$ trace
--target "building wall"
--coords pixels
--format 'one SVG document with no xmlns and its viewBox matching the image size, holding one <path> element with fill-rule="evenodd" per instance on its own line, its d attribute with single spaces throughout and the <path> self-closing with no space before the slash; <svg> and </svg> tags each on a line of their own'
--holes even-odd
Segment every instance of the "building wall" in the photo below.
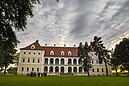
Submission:
<svg viewBox="0 0 129 86">
<path fill-rule="evenodd" d="M 44 51 L 42 50 L 43 51 L 39 50 L 21 50 L 20 52 L 20 56 L 18 64 L 18 69 L 17 73 L 20 74 L 24 74 L 28 73 L 32 71 L 32 68 L 34 68 L 34 72 L 42 72 L 43 68 L 43 61 L 44 63 L 43 59 L 44 55 Z M 37 71 L 37 68 L 39 68 L 39 71 Z M 27 68 L 29 68 L 28 72 L 27 69 Z"/>
<path fill-rule="evenodd" d="M 42 72 L 40 73 L 47 72 L 49 76 L 50 75 L 59 75 L 61 72 L 62 74 L 61 70 L 62 66 L 64 68 L 64 72 L 63 73 L 67 73 L 82 74 L 84 73 L 81 63 L 79 63 L 79 57 L 47 57 L 49 56 L 45 57 L 44 58 L 44 53 L 46 52 L 39 50 L 41 51 L 35 50 L 37 51 L 33 50 L 21 50 L 20 55 L 18 67 L 18 74 L 25 74 L 29 73 L 33 71 L 37 73 L 38 72 Z M 90 52 L 89 55 L 91 56 L 92 60 L 92 66 L 93 66 L 90 71 L 90 75 L 106 75 L 106 71 L 104 63 L 100 64 L 99 65 L 98 59 L 95 53 L 96 52 Z M 109 65 L 108 67 L 109 75 L 111 75 L 111 69 Z M 71 72 L 67 71 L 70 69 L 68 68 L 71 68 Z M 47 67 L 47 71 L 45 71 L 45 67 Z M 65 63 L 61 62 L 63 58 L 64 62 Z M 51 59 L 53 59 L 53 63 L 52 64 Z M 51 70 L 50 67 L 52 68 L 52 71 L 49 70 Z M 69 61 L 69 60 L 71 60 L 70 64 Z M 27 69 L 27 68 L 29 68 L 28 72 Z M 28 63 L 28 59 L 30 60 Z M 47 61 L 44 60 L 48 59 L 47 60 Z M 34 63 L 33 61 L 34 59 Z M 39 59 L 39 63 L 38 61 Z M 57 67 L 58 69 L 56 69 Z M 80 67 L 80 71 L 79 69 Z M 58 72 L 56 71 L 58 70 Z M 76 69 L 78 70 L 75 70 Z"/>
</svg>

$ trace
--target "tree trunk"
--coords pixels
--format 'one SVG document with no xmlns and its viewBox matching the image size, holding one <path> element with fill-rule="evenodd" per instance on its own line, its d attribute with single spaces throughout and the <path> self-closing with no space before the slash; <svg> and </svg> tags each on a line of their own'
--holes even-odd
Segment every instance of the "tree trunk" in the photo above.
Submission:
<svg viewBox="0 0 129 86">
<path fill-rule="evenodd" d="M 116 74 L 117 77 L 118 75 L 117 68 L 115 68 Z"/>
<path fill-rule="evenodd" d="M 106 71 L 106 76 L 108 76 L 108 71 L 106 59 L 104 60 Z"/>
<path fill-rule="evenodd" d="M 90 76 L 89 69 L 88 69 L 87 73 L 88 71 L 88 76 Z"/>
<path fill-rule="evenodd" d="M 6 67 L 5 65 L 4 74 L 6 74 L 7 65 Z"/>
</svg>

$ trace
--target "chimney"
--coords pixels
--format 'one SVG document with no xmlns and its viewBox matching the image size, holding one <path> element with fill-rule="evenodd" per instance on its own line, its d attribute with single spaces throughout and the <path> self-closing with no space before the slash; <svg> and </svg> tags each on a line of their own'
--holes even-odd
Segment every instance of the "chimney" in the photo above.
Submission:
<svg viewBox="0 0 129 86">
<path fill-rule="evenodd" d="M 53 45 L 56 46 L 56 44 Z"/>
<path fill-rule="evenodd" d="M 44 45 L 47 46 L 47 44 Z"/>
<path fill-rule="evenodd" d="M 73 46 L 76 47 L 76 45 Z"/>
<path fill-rule="evenodd" d="M 35 41 L 38 42 L 38 40 Z"/>
<path fill-rule="evenodd" d="M 66 47 L 66 44 L 64 44 L 64 47 Z"/>
</svg>

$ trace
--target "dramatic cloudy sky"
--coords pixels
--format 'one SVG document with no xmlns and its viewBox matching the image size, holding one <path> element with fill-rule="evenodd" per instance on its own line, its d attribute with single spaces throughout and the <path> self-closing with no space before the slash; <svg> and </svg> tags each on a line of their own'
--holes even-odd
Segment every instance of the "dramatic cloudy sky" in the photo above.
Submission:
<svg viewBox="0 0 129 86">
<path fill-rule="evenodd" d="M 57 4 L 56 0 L 41 0 L 41 5 L 35 5 L 34 10 L 34 17 L 32 18 L 28 18 L 28 23 L 27 28 L 24 32 L 22 31 L 16 32 L 18 38 L 21 43 L 17 46 L 22 47 L 24 47 L 38 39 L 41 45 L 47 44 L 50 45 L 56 44 L 60 46 L 62 46 L 65 44 L 68 46 L 78 45 L 81 40 L 82 42 L 89 41 L 87 42 L 93 41 L 93 36 L 101 36 L 104 43 L 108 48 L 112 47 L 117 43 L 123 38 L 125 37 L 129 37 L 129 0 L 60 0 Z"/>
</svg>

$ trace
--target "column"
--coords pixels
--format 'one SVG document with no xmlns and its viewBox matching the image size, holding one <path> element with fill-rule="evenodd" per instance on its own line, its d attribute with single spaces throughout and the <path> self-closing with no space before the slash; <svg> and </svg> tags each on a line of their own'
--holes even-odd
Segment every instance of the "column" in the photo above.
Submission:
<svg viewBox="0 0 129 86">
<path fill-rule="evenodd" d="M 59 74 L 61 71 L 61 67 L 59 65 Z"/>
<path fill-rule="evenodd" d="M 59 65 L 61 65 L 61 58 L 59 58 Z"/>
<path fill-rule="evenodd" d="M 76 61 L 77 59 L 77 65 L 79 65 L 78 61 L 79 59 L 77 57 Z"/>
<path fill-rule="evenodd" d="M 53 65 L 55 65 L 55 59 L 57 58 L 53 58 Z"/>
<path fill-rule="evenodd" d="M 47 72 L 49 73 L 49 65 L 48 68 Z"/>
<path fill-rule="evenodd" d="M 48 66 L 50 63 L 50 58 L 48 58 Z"/>
<path fill-rule="evenodd" d="M 55 66 L 53 66 L 53 73 L 55 73 Z"/>
</svg>

